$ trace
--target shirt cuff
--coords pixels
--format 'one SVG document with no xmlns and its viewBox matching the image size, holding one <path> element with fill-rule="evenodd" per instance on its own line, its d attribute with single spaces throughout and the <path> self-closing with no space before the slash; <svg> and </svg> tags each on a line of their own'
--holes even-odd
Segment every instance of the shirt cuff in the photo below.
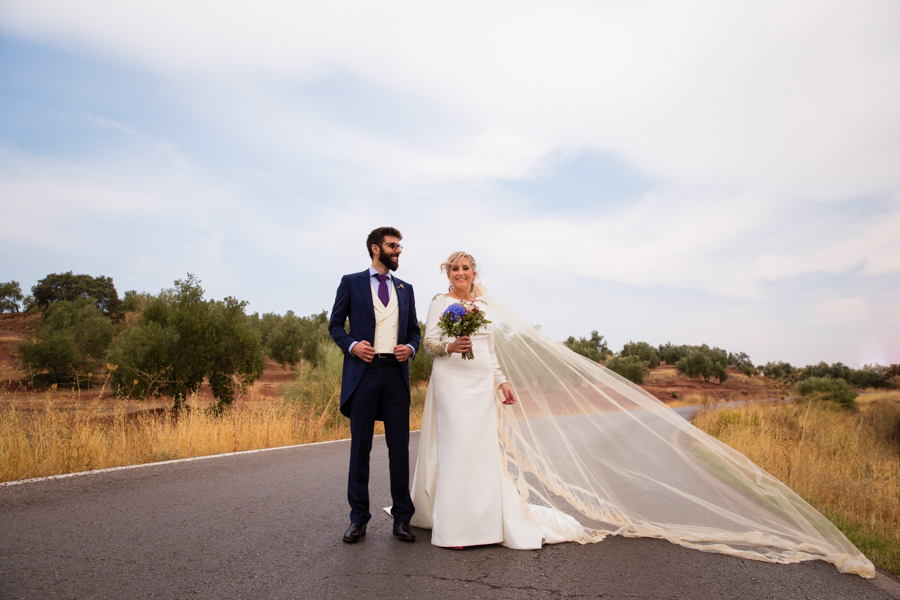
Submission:
<svg viewBox="0 0 900 600">
<path fill-rule="evenodd" d="M 414 347 L 409 344 L 404 344 L 411 349 L 412 353 L 411 359 L 412 358 L 414 358 L 416 353 L 416 351 Z"/>
<path fill-rule="evenodd" d="M 349 347 L 348 350 L 348 354 L 352 354 L 352 348 L 358 343 L 359 343 L 358 341 L 354 341 Z"/>
</svg>

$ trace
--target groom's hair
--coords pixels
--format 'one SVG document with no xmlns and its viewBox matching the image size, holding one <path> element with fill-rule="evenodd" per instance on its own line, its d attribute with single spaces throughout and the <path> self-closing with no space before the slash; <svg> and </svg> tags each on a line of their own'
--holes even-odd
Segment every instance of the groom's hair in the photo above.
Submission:
<svg viewBox="0 0 900 600">
<path fill-rule="evenodd" d="M 390 227 L 381 227 L 372 231 L 368 236 L 366 244 L 370 259 L 374 258 L 374 254 L 371 247 L 374 244 L 379 246 L 383 243 L 386 236 L 392 236 L 402 240 L 402 235 L 396 228 Z"/>
</svg>

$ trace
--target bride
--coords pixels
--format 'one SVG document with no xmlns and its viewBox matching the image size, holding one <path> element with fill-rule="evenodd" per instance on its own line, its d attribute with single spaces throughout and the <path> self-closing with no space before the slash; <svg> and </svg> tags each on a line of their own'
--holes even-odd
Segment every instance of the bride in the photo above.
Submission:
<svg viewBox="0 0 900 600">
<path fill-rule="evenodd" d="M 453 547 L 500 543 L 515 549 L 536 549 L 544 543 L 601 541 L 608 535 L 661 538 L 691 548 L 770 562 L 789 563 L 819 559 L 833 563 L 840 571 L 874 578 L 874 567 L 837 528 L 790 489 L 737 452 L 699 430 L 638 386 L 547 337 L 478 285 L 475 258 L 457 251 L 441 267 L 450 281 L 449 293 L 436 295 L 429 308 L 423 347 L 436 357 L 426 399 L 412 492 L 415 510 L 411 525 L 432 530 L 432 544 Z M 448 306 L 462 300 L 475 302 L 493 323 L 470 337 L 449 338 L 443 335 L 437 320 Z M 475 359 L 463 360 L 459 354 L 471 349 Z"/>
<path fill-rule="evenodd" d="M 474 296 L 476 272 L 475 258 L 468 254 L 456 251 L 441 267 L 451 282 L 449 293 L 436 295 L 429 308 L 423 345 L 427 352 L 435 356 L 426 407 L 431 427 L 423 426 L 413 487 L 413 499 L 416 510 L 411 525 L 432 529 L 432 543 L 439 546 L 456 547 L 500 543 L 513 548 L 528 549 L 539 548 L 543 542 L 568 541 L 553 531 L 544 531 L 525 516 L 525 509 L 513 484 L 503 475 L 497 421 L 497 393 L 505 406 L 517 402 L 495 356 L 492 324 L 470 337 L 446 338 L 439 329 L 438 320 L 448 306 L 460 301 L 473 302 L 490 317 L 489 306 L 481 299 Z M 461 355 L 471 349 L 475 355 L 473 360 L 462 360 Z"/>
</svg>

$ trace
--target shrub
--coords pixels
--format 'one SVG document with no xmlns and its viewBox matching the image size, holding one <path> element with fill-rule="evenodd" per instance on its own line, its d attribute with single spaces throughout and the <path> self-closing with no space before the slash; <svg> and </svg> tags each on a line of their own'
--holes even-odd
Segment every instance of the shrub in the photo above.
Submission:
<svg viewBox="0 0 900 600">
<path fill-rule="evenodd" d="M 23 297 L 20 284 L 14 281 L 4 283 L 0 283 L 0 313 L 7 312 L 19 312 L 19 303 L 23 301 Z"/>
<path fill-rule="evenodd" d="M 244 309 L 248 303 L 227 296 L 223 301 L 208 302 L 208 316 L 212 325 L 213 348 L 208 358 L 209 364 L 206 374 L 214 396 L 218 402 L 215 410 L 220 411 L 234 400 L 235 393 L 244 391 L 254 381 L 262 376 L 265 366 L 261 345 L 255 332 L 248 326 Z"/>
<path fill-rule="evenodd" d="M 658 367 L 661 361 L 657 352 L 651 345 L 645 342 L 630 342 L 625 345 L 620 353 L 620 357 L 631 356 L 636 356 L 648 363 L 651 369 Z"/>
<path fill-rule="evenodd" d="M 641 385 L 648 370 L 649 363 L 634 355 L 610 358 L 606 363 L 606 367 L 636 384 Z"/>
<path fill-rule="evenodd" d="M 105 360 L 112 365 L 117 365 L 117 369 L 111 373 L 110 382 L 117 395 L 142 399 L 158 395 L 169 389 L 173 378 L 173 365 L 170 358 L 170 349 L 174 344 L 170 337 L 172 333 L 157 322 L 147 322 L 127 329 L 120 334 L 108 350 Z"/>
<path fill-rule="evenodd" d="M 811 377 L 797 383 L 796 388 L 797 392 L 802 396 L 812 397 L 830 401 L 838 404 L 845 408 L 851 408 L 855 407 L 855 400 L 858 395 L 844 379 L 834 379 L 829 374 L 824 377 Z"/>
<path fill-rule="evenodd" d="M 102 276 L 97 277 L 81 274 L 75 275 L 70 271 L 62 274 L 49 274 L 32 287 L 32 293 L 35 307 L 43 309 L 49 307 L 52 303 L 64 301 L 74 301 L 80 299 L 89 300 L 107 315 L 117 314 L 121 308 L 121 304 L 111 278 Z"/>
<path fill-rule="evenodd" d="M 676 366 L 679 371 L 685 373 L 688 377 L 695 378 L 703 377 L 707 382 L 713 374 L 713 363 L 709 356 L 702 352 L 697 351 L 693 351 L 677 362 Z"/>
<path fill-rule="evenodd" d="M 860 388 L 885 388 L 890 386 L 885 374 L 888 368 L 880 365 L 864 365 L 860 370 L 853 370 L 849 383 L 854 386 Z"/>
<path fill-rule="evenodd" d="M 124 312 L 141 312 L 153 299 L 152 295 L 144 292 L 140 293 L 135 290 L 125 291 L 120 309 Z"/>
<path fill-rule="evenodd" d="M 727 380 L 727 355 L 724 350 L 717 348 L 710 348 L 705 344 L 698 347 L 694 347 L 688 354 L 676 363 L 676 368 L 691 378 L 702 378 L 708 382 L 713 375 L 718 379 L 720 384 Z"/>
<path fill-rule="evenodd" d="M 592 331 L 590 339 L 582 337 L 576 340 L 572 335 L 567 340 L 563 342 L 569 349 L 590 359 L 596 362 L 604 359 L 611 353 L 603 336 L 600 336 L 597 331 Z"/>
<path fill-rule="evenodd" d="M 113 338 L 115 327 L 90 300 L 77 300 L 56 302 L 44 312 L 37 333 L 29 334 L 26 339 L 16 350 L 24 368 L 34 376 L 46 371 L 53 383 L 74 381 L 81 384 L 81 378 L 94 371 Z"/>
<path fill-rule="evenodd" d="M 420 345 L 420 347 L 411 363 L 409 367 L 410 385 L 414 386 L 420 383 L 429 381 L 433 366 L 434 357 L 430 354 Z M 419 324 L 421 335 L 420 339 L 424 340 L 425 336 L 425 324 L 420 321 Z"/>
<path fill-rule="evenodd" d="M 751 361 L 749 355 L 743 352 L 737 353 L 728 352 L 727 365 L 733 366 L 739 369 L 743 373 L 748 376 L 757 372 Z"/>
<path fill-rule="evenodd" d="M 780 361 L 776 363 L 770 362 L 763 366 L 761 368 L 763 375 L 767 378 L 780 379 L 793 376 L 799 371 L 789 363 Z"/>
<path fill-rule="evenodd" d="M 261 376 L 265 366 L 258 334 L 252 330 L 244 309 L 247 303 L 228 297 L 221 301 L 205 301 L 199 281 L 189 274 L 187 279 L 175 281 L 175 289 L 164 291 L 144 308 L 138 325 L 123 332 L 109 350 L 106 361 L 118 367 L 111 375 L 110 382 L 118 395 L 145 397 L 149 394 L 172 394 L 175 409 L 181 408 L 188 393 L 194 392 L 207 377 L 217 402 L 216 410 L 221 411 L 233 401 L 235 392 L 244 389 Z"/>
<path fill-rule="evenodd" d="M 321 427 L 333 427 L 346 422 L 340 411 L 340 394 L 343 359 L 343 352 L 330 340 L 320 342 L 317 352 L 320 361 L 318 366 L 314 368 L 311 364 L 302 364 L 298 370 L 297 381 L 283 386 L 282 395 L 287 402 L 300 405 L 319 416 Z"/>
<path fill-rule="evenodd" d="M 309 362 L 313 367 L 317 365 L 321 357 L 320 344 L 331 339 L 327 331 L 328 318 L 327 311 L 323 312 L 305 317 L 299 317 L 289 310 L 283 317 L 273 313 L 264 314 L 260 320 L 257 316 L 255 326 L 259 334 L 262 345 L 267 355 L 278 362 L 284 367 L 294 366 L 303 361 Z"/>
<path fill-rule="evenodd" d="M 678 361 L 687 356 L 694 346 L 682 345 L 677 346 L 668 342 L 664 345 L 660 345 L 657 352 L 660 360 L 670 365 L 676 365 Z"/>
</svg>

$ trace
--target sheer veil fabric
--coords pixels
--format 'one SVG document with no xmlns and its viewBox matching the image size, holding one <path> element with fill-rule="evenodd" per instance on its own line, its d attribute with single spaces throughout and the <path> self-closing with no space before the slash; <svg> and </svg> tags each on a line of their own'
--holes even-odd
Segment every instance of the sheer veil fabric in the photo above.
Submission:
<svg viewBox="0 0 900 600">
<path fill-rule="evenodd" d="M 516 487 L 529 517 L 546 529 L 560 528 L 559 536 L 582 543 L 599 542 L 609 535 L 660 538 L 694 549 L 777 563 L 790 563 L 819 559 L 832 563 L 842 572 L 873 578 L 874 567 L 833 524 L 787 487 L 739 453 L 696 428 L 670 408 L 634 384 L 547 337 L 485 290 L 481 296 L 488 304 L 493 322 L 494 344 L 499 364 L 519 401 L 511 406 L 503 405 L 498 392 L 500 453 L 505 475 Z"/>
</svg>

